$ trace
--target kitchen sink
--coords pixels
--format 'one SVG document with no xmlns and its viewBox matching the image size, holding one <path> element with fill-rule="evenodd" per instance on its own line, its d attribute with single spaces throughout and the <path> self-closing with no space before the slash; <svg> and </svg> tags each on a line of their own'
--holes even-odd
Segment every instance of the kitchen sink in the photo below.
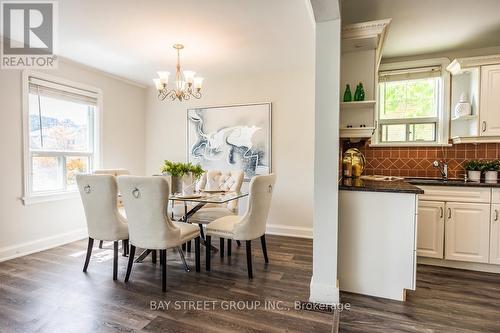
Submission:
<svg viewBox="0 0 500 333">
<path fill-rule="evenodd" d="M 410 178 L 405 178 L 405 181 L 411 184 L 451 184 L 461 184 L 470 183 L 465 181 L 464 179 L 454 178 L 445 180 L 441 178 L 433 178 L 417 177 L 414 177 Z"/>
</svg>

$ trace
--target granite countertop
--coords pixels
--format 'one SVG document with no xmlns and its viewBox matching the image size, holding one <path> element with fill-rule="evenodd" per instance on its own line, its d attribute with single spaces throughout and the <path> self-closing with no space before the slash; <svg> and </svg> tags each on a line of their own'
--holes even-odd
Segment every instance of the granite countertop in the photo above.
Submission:
<svg viewBox="0 0 500 333">
<path fill-rule="evenodd" d="M 388 181 L 383 181 L 369 180 L 357 178 L 342 178 L 339 182 L 339 190 L 358 191 L 381 192 L 403 193 L 418 194 L 422 194 L 425 192 L 418 187 L 411 184 L 406 181 L 402 180 Z"/>
<path fill-rule="evenodd" d="M 500 182 L 487 183 L 483 181 L 479 182 L 474 182 L 468 181 L 466 182 L 462 179 L 450 179 L 444 182 L 442 179 L 430 178 L 409 178 L 404 181 L 414 185 L 445 186 L 464 187 L 477 187 L 496 188 L 500 188 Z"/>
</svg>

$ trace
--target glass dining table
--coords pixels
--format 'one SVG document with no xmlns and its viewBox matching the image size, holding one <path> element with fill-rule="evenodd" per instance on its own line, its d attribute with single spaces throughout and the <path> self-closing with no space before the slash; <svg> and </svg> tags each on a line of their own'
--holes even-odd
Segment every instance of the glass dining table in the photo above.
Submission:
<svg viewBox="0 0 500 333">
<path fill-rule="evenodd" d="M 223 191 L 217 190 L 215 191 L 202 191 L 190 195 L 176 194 L 169 196 L 169 201 L 172 208 L 171 217 L 174 221 L 174 206 L 176 202 L 180 202 L 184 203 L 184 214 L 178 221 L 189 223 L 189 218 L 206 205 L 209 204 L 225 204 L 231 201 L 240 199 L 249 195 L 248 192 Z M 141 262 L 151 253 L 153 253 L 153 260 L 155 260 L 155 251 L 145 249 L 134 262 Z M 184 244 L 179 252 L 181 258 L 187 271 L 189 268 L 185 260 L 183 251 L 186 249 L 186 245 Z M 199 225 L 201 238 L 201 244 L 206 245 L 203 227 L 200 223 Z M 218 249 L 212 245 L 211 248 L 212 251 L 218 251 Z M 188 252 L 189 248 L 190 243 L 188 243 Z M 189 205 L 190 203 L 195 205 Z"/>
</svg>

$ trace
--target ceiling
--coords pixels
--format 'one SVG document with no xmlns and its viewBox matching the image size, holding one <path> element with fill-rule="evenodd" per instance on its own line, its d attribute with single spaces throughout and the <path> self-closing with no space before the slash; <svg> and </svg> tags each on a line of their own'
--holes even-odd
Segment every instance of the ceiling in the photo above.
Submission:
<svg viewBox="0 0 500 333">
<path fill-rule="evenodd" d="M 156 77 L 156 70 L 175 72 L 176 53 L 172 45 L 180 42 L 186 46 L 180 55 L 183 69 L 195 70 L 209 82 L 211 76 L 236 75 L 247 75 L 253 72 L 284 70 L 310 65 L 314 60 L 314 28 L 308 0 L 142 0 L 87 0 L 83 1 L 61 0 L 59 4 L 58 55 L 143 84 L 152 85 L 151 78 Z"/>
<path fill-rule="evenodd" d="M 342 7 L 342 16 L 343 24 L 347 24 L 380 19 L 393 18 L 383 53 L 383 57 L 388 58 L 473 49 L 496 46 L 500 46 L 500 0 L 343 0 Z"/>
</svg>

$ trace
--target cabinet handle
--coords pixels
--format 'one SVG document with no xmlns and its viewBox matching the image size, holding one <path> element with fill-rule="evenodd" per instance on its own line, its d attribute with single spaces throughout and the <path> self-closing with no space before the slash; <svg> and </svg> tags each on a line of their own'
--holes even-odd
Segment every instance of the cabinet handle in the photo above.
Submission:
<svg viewBox="0 0 500 333">
<path fill-rule="evenodd" d="M 486 130 L 486 121 L 483 121 L 482 124 L 482 132 L 485 132 Z"/>
<path fill-rule="evenodd" d="M 498 221 L 498 210 L 495 209 L 494 221 Z"/>
<path fill-rule="evenodd" d="M 451 210 L 452 209 L 448 208 L 448 219 L 451 219 Z"/>
<path fill-rule="evenodd" d="M 440 218 L 443 218 L 444 214 L 444 212 L 443 207 L 440 207 Z"/>
</svg>

